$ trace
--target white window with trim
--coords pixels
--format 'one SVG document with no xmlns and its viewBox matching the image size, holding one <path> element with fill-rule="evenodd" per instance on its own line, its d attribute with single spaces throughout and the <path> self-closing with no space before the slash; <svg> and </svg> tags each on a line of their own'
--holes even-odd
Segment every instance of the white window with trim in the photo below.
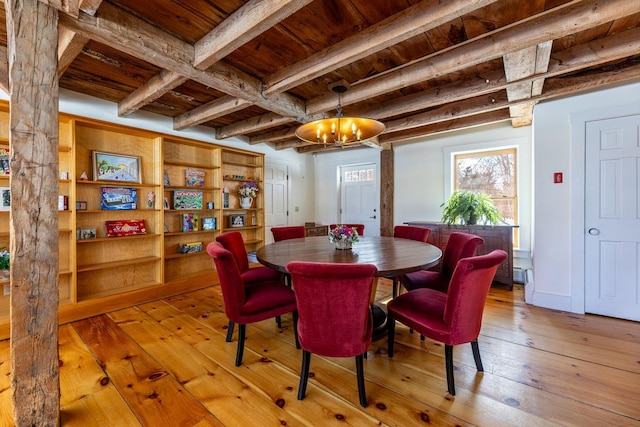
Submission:
<svg viewBox="0 0 640 427">
<path fill-rule="evenodd" d="M 509 224 L 518 224 L 517 147 L 467 152 L 452 152 L 452 159 L 453 191 L 464 190 L 485 193 L 491 197 L 505 222 Z M 517 228 L 514 228 L 514 248 L 519 246 Z"/>
</svg>

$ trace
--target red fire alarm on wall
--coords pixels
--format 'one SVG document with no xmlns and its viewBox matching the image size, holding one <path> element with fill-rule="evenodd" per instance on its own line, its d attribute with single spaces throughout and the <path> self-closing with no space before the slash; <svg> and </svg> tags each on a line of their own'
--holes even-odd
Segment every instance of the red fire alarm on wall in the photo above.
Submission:
<svg viewBox="0 0 640 427">
<path fill-rule="evenodd" d="M 555 172 L 554 175 L 553 179 L 555 184 L 562 183 L 563 181 L 563 173 L 561 172 Z"/>
</svg>

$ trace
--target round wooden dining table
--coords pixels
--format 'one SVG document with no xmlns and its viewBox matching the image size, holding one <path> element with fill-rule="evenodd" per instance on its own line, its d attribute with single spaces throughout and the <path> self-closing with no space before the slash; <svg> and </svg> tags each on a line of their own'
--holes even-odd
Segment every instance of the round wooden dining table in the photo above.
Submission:
<svg viewBox="0 0 640 427">
<path fill-rule="evenodd" d="M 330 242 L 326 235 L 285 240 L 266 245 L 257 250 L 257 260 L 264 265 L 286 273 L 286 265 L 291 261 L 303 261 L 333 263 L 347 263 L 372 264 L 376 266 L 378 270 L 377 276 L 392 279 L 396 276 L 433 267 L 438 263 L 442 255 L 442 251 L 433 245 L 407 239 L 393 237 L 375 236 L 361 237 L 359 241 L 353 245 L 353 249 L 343 250 L 336 249 L 334 243 Z M 372 294 L 373 332 L 373 339 L 378 339 L 385 333 L 387 324 L 385 310 L 377 304 L 373 304 L 375 293 L 375 286 Z"/>
<path fill-rule="evenodd" d="M 309 261 L 314 262 L 372 264 L 378 268 L 378 277 L 392 278 L 396 276 L 433 267 L 438 263 L 442 255 L 442 251 L 435 246 L 413 240 L 393 237 L 377 236 L 360 237 L 359 241 L 353 245 L 353 249 L 343 250 L 338 250 L 333 243 L 329 241 L 327 236 L 316 236 L 310 237 L 284 240 L 263 246 L 256 253 L 258 261 L 264 265 L 286 273 L 286 264 L 292 261 Z"/>
</svg>

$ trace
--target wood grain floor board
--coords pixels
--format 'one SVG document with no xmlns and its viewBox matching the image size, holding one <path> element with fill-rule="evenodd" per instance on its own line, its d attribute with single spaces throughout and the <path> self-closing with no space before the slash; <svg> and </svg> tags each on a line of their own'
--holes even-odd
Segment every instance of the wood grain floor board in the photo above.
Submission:
<svg viewBox="0 0 640 427">
<path fill-rule="evenodd" d="M 227 323 L 219 285 L 60 326 L 62 426 L 246 426 L 388 425 L 393 426 L 443 425 L 448 426 L 640 426 L 640 323 L 597 316 L 574 314 L 528 306 L 523 300 L 523 286 L 516 286 L 513 292 L 492 287 L 487 303 L 479 342 L 485 373 L 477 373 L 469 344 L 454 348 L 456 397 L 447 394 L 443 345 L 428 339 L 424 341 L 398 323 L 396 331 L 396 351 L 393 359 L 388 359 L 386 337 L 373 342 L 364 365 L 369 406 L 364 409 L 359 406 L 353 359 L 312 357 L 310 379 L 305 400 L 296 400 L 302 352 L 295 348 L 291 315 L 284 315 L 281 329 L 270 319 L 248 326 L 244 363 L 235 367 L 236 333 L 232 343 L 225 343 Z M 9 341 L 0 341 L 0 426 L 11 426 Z M 378 285 L 377 298 L 382 301 L 390 296 L 390 281 L 382 279 Z"/>
</svg>

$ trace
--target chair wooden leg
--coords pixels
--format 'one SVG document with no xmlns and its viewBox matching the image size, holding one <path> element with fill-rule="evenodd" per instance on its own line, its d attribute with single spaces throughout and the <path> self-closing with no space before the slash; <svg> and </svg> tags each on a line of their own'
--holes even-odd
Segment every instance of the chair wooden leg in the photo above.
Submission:
<svg viewBox="0 0 640 427">
<path fill-rule="evenodd" d="M 236 361 L 235 365 L 239 367 L 242 363 L 243 357 L 244 344 L 246 331 L 246 325 L 244 324 L 239 324 L 238 327 L 238 345 L 237 350 Z"/>
<path fill-rule="evenodd" d="M 309 372 L 310 365 L 310 361 L 311 353 L 303 349 L 302 358 L 302 365 L 301 369 L 299 386 L 298 393 L 298 400 L 303 400 L 306 394 L 306 389 Z"/>
<path fill-rule="evenodd" d="M 364 376 L 363 363 L 363 355 L 358 355 L 360 356 L 356 356 L 356 364 L 357 380 L 359 396 L 360 404 L 363 407 L 367 407 L 367 400 L 366 396 Z"/>
<path fill-rule="evenodd" d="M 483 373 L 483 367 L 479 350 L 477 338 L 476 340 L 471 342 L 472 349 L 475 363 L 478 371 Z"/>
<path fill-rule="evenodd" d="M 388 350 L 387 348 L 388 357 L 391 358 L 393 357 L 394 346 L 395 330 L 395 320 L 389 317 L 388 317 L 387 321 L 388 339 Z"/>
<path fill-rule="evenodd" d="M 293 321 L 294 333 L 296 348 L 296 349 L 300 349 L 301 347 L 299 341 L 298 333 L 297 329 L 298 319 L 298 313 L 299 312 L 296 311 L 292 312 Z"/>
<path fill-rule="evenodd" d="M 446 371 L 448 391 L 451 395 L 455 396 L 454 374 L 453 359 L 453 346 L 445 344 L 445 351 Z"/>
<path fill-rule="evenodd" d="M 228 327 L 226 338 L 226 342 L 231 342 L 234 329 L 234 324 L 231 320 L 230 322 L 229 320 Z"/>
<path fill-rule="evenodd" d="M 275 319 L 277 326 L 279 329 L 282 328 L 281 317 L 282 316 L 276 316 Z"/>
</svg>

